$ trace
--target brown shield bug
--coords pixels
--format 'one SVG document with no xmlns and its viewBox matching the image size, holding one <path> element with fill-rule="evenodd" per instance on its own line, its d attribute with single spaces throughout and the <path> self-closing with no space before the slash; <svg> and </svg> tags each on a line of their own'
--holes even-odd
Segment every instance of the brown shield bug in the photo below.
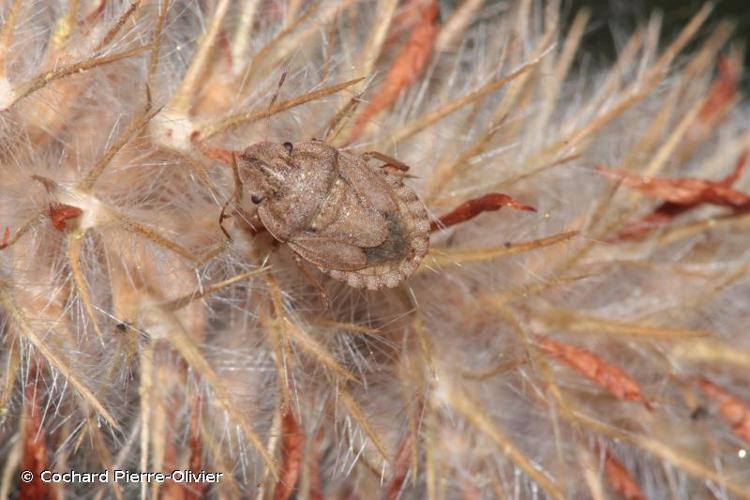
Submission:
<svg viewBox="0 0 750 500">
<path fill-rule="evenodd" d="M 295 254 L 313 264 L 332 277 L 354 287 L 366 287 L 373 290 L 396 286 L 416 270 L 429 248 L 430 221 L 427 210 L 414 191 L 403 184 L 406 166 L 377 152 L 358 156 L 317 140 L 294 143 L 259 142 L 248 147 L 240 156 L 239 169 L 260 221 L 274 238 L 287 244 Z M 366 162 L 371 157 L 386 161 L 385 166 L 373 167 Z"/>
</svg>

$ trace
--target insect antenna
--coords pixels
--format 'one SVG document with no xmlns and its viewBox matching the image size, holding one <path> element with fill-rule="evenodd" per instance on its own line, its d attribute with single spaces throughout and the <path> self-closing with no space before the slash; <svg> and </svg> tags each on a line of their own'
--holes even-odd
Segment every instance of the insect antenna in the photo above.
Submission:
<svg viewBox="0 0 750 500">
<path fill-rule="evenodd" d="M 277 101 L 279 97 L 281 89 L 287 76 L 287 72 L 288 71 L 284 70 L 281 75 L 276 89 L 274 93 L 267 109 L 266 118 L 266 131 L 265 135 L 264 140 L 268 140 L 267 134 L 271 129 L 270 119 L 273 114 L 275 114 L 273 108 Z"/>
</svg>

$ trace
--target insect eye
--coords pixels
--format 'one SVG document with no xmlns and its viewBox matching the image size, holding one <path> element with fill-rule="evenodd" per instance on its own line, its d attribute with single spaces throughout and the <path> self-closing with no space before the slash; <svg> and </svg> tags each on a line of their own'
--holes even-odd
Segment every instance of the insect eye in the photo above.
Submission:
<svg viewBox="0 0 750 500">
<path fill-rule="evenodd" d="M 256 205 L 261 203 L 263 200 L 263 198 L 261 196 L 253 194 L 252 196 L 251 194 L 251 202 Z"/>
<path fill-rule="evenodd" d="M 283 146 L 289 154 L 291 154 L 293 150 L 293 144 L 290 142 L 285 142 L 284 141 Z"/>
</svg>

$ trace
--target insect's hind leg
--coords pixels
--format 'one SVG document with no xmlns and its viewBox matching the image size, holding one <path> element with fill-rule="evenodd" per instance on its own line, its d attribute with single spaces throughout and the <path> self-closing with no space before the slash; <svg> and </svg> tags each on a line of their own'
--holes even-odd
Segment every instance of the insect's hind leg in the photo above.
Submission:
<svg viewBox="0 0 750 500">
<path fill-rule="evenodd" d="M 367 161 L 373 158 L 381 161 L 384 163 L 380 168 L 385 168 L 392 167 L 401 172 L 406 173 L 410 168 L 409 166 L 399 160 L 392 157 L 376 151 L 370 151 L 362 154 L 362 158 Z"/>
</svg>

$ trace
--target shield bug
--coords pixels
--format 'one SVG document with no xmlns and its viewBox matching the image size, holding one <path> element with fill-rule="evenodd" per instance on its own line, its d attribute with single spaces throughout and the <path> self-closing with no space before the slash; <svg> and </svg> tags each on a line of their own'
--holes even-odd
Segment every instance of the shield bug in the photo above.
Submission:
<svg viewBox="0 0 750 500">
<path fill-rule="evenodd" d="M 241 175 L 261 223 L 275 239 L 287 244 L 295 254 L 317 266 L 323 272 L 354 287 L 366 287 L 373 290 L 396 286 L 416 270 L 429 248 L 430 221 L 426 208 L 412 189 L 404 185 L 406 166 L 381 154 L 373 153 L 359 156 L 336 148 L 318 139 L 293 144 L 264 142 L 253 144 L 242 153 L 239 164 Z M 371 157 L 386 161 L 386 165 L 375 167 L 367 163 Z"/>
</svg>

